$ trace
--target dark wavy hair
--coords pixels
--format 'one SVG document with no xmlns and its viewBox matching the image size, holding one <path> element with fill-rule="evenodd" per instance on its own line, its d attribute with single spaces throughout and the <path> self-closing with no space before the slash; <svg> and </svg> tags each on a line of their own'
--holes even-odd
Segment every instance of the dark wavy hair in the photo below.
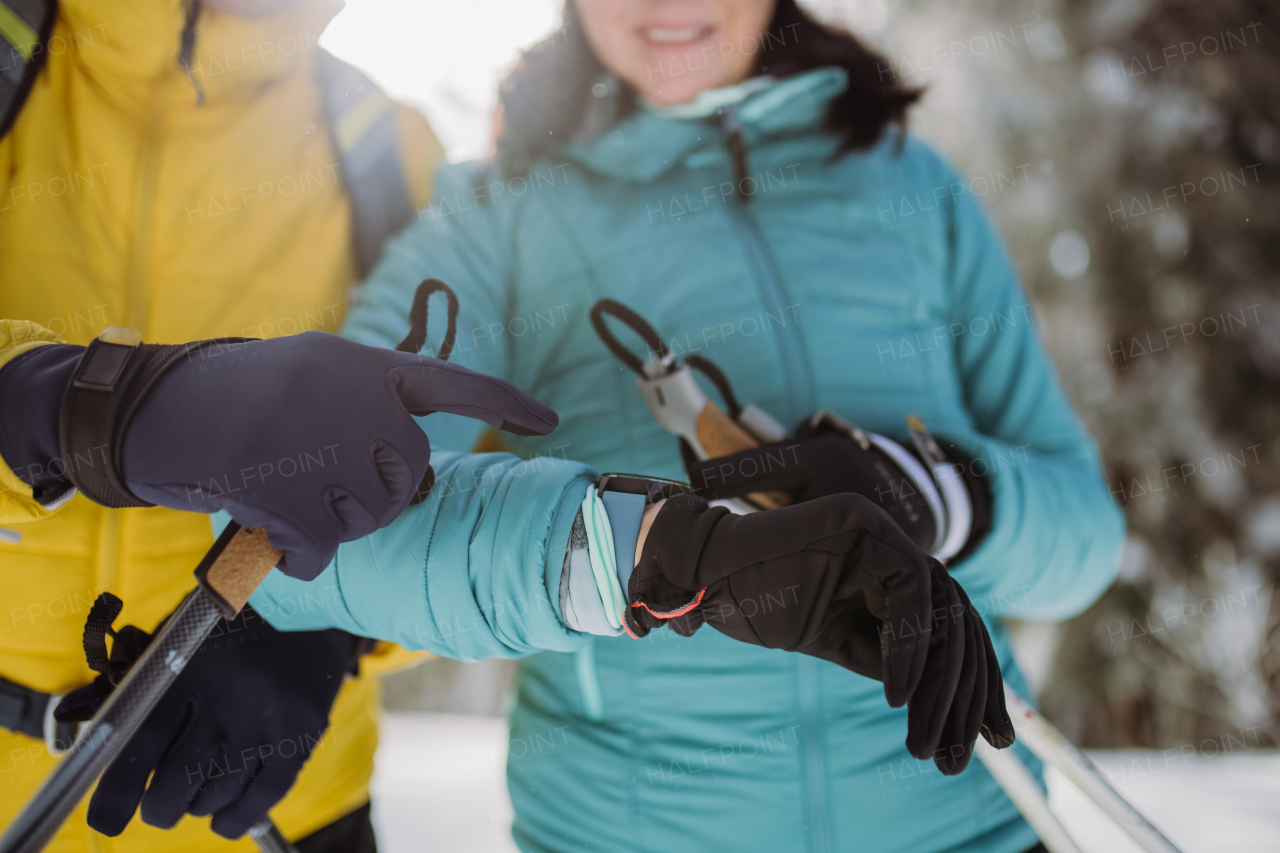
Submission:
<svg viewBox="0 0 1280 853">
<path fill-rule="evenodd" d="M 603 129 L 604 120 L 590 108 L 593 102 L 592 87 L 610 77 L 588 43 L 573 1 L 566 0 L 563 28 L 527 52 L 500 87 L 501 127 L 496 146 L 497 165 L 509 177 L 525 174 L 534 161 L 578 135 L 592 136 Z M 835 157 L 873 146 L 890 125 L 904 126 L 907 108 L 919 98 L 920 91 L 899 85 L 885 58 L 861 44 L 851 33 L 825 25 L 800 8 L 794 0 L 777 0 L 773 17 L 762 39 L 752 76 L 766 73 L 782 78 L 820 67 L 841 67 L 848 73 L 848 89 L 831 103 L 825 120 L 826 130 L 840 140 Z M 636 108 L 636 92 L 628 85 L 612 80 L 619 87 L 610 120 L 620 120 Z"/>
</svg>

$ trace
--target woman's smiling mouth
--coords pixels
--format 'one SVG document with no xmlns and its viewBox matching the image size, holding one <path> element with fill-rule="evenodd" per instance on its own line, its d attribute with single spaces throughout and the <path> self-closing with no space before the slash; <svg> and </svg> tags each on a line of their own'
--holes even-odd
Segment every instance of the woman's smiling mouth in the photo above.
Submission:
<svg viewBox="0 0 1280 853">
<path fill-rule="evenodd" d="M 710 25 L 701 26 L 673 27 L 642 27 L 639 31 L 642 38 L 647 42 L 657 45 L 667 46 L 687 44 L 701 40 L 711 35 L 715 28 Z"/>
</svg>

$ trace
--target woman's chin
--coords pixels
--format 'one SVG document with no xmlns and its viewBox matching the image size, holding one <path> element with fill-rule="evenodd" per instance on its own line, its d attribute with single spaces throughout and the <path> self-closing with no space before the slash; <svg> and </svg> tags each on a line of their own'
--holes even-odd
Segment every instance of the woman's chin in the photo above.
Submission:
<svg viewBox="0 0 1280 853">
<path fill-rule="evenodd" d="M 704 71 L 696 75 L 690 74 L 688 80 L 675 80 L 655 81 L 641 88 L 642 94 L 653 103 L 663 106 L 675 106 L 691 102 L 703 91 L 729 85 L 734 82 L 722 79 L 725 75 Z"/>
</svg>

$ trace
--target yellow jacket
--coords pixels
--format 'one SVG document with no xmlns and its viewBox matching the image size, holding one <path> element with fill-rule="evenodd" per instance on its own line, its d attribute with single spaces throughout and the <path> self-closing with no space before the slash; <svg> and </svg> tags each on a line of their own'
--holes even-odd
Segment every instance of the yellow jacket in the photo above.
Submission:
<svg viewBox="0 0 1280 853">
<path fill-rule="evenodd" d="M 109 325 L 138 328 L 149 342 L 176 342 L 225 335 L 267 337 L 315 329 L 337 331 L 353 271 L 350 215 L 315 73 L 316 40 L 342 0 L 303 0 L 274 16 L 250 20 L 203 10 L 191 67 L 207 92 L 203 106 L 176 60 L 185 14 L 182 0 L 62 0 L 47 60 L 13 129 L 0 143 L 0 316 L 15 320 L 0 323 L 0 364 L 29 347 L 57 339 L 83 345 Z M 193 587 L 192 570 L 212 541 L 208 517 L 161 508 L 106 510 L 78 496 L 52 515 L 33 503 L 28 489 L 6 468 L 0 471 L 0 522 L 22 536 L 16 545 L 0 541 L 0 676 L 43 692 L 60 692 L 91 681 L 80 640 L 88 605 L 108 589 L 126 602 L 120 622 L 151 628 Z M 364 676 L 347 682 L 332 712 L 332 731 L 304 769 L 292 793 L 271 813 L 287 836 L 297 839 L 365 803 L 376 739 L 378 692 L 366 658 Z M 51 846 L 50 851 L 251 851 L 250 841 L 227 842 L 207 830 L 207 819 L 188 818 L 166 833 L 134 821 L 118 839 L 106 839 L 86 827 L 82 803 Z M 0 729 L 0 826 L 7 825 L 54 763 L 40 742 Z M 415 206 L 425 202 L 442 151 L 421 115 L 396 106 L 397 142 Z"/>
</svg>

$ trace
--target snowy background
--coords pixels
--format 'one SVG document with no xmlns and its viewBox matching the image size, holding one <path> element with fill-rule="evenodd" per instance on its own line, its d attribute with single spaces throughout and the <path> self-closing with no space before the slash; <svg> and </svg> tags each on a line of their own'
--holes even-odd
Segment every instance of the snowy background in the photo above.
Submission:
<svg viewBox="0 0 1280 853">
<path fill-rule="evenodd" d="M 1076 408 L 1103 448 L 1109 484 L 1131 527 L 1119 580 L 1090 611 L 1064 625 L 1016 624 L 1017 649 L 1047 715 L 1077 743 L 1118 768 L 1135 749 L 1190 756 L 1157 774 L 1119 770 L 1112 778 L 1189 850 L 1278 850 L 1280 758 L 1280 602 L 1273 594 L 1280 565 L 1280 314 L 1277 289 L 1280 205 L 1274 174 L 1280 158 L 1280 26 L 1278 4 L 1235 0 L 901 0 L 810 0 L 808 7 L 857 33 L 888 56 L 887 76 L 926 90 L 911 126 L 948 156 L 995 216 L 1031 295 L 1045 339 Z M 378 773 L 379 820 L 388 850 L 510 850 L 502 766 L 504 703 L 514 664 L 433 662 L 387 680 L 387 707 L 411 713 L 390 718 Z M 498 81 L 521 51 L 555 29 L 561 5 L 553 0 L 350 0 L 321 43 L 363 68 L 392 94 L 424 111 L 454 160 L 485 155 Z M 1054 804 L 1072 826 L 1096 827 L 1084 803 L 1054 784 Z M 1129 850 L 1088 834 L 1089 850 Z"/>
<path fill-rule="evenodd" d="M 501 718 L 471 715 L 393 711 L 386 716 L 373 785 L 374 818 L 381 853 L 421 853 L 435 850 L 450 853 L 516 853 L 509 831 L 512 813 L 504 782 L 507 730 Z M 1280 756 L 1269 750 L 1210 757 L 1200 755 L 1164 757 L 1159 751 L 1103 751 L 1091 751 L 1091 757 L 1120 791 L 1186 853 L 1275 853 L 1280 825 Z M 1084 853 L 1142 853 L 1142 849 L 1102 816 L 1099 810 L 1058 773 L 1049 771 L 1050 805 Z"/>
</svg>

